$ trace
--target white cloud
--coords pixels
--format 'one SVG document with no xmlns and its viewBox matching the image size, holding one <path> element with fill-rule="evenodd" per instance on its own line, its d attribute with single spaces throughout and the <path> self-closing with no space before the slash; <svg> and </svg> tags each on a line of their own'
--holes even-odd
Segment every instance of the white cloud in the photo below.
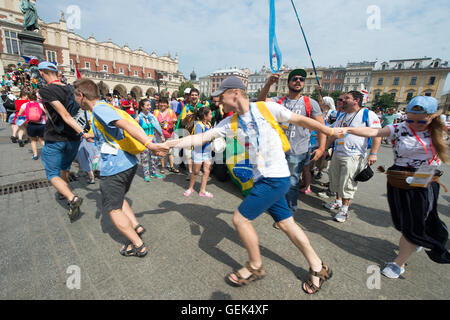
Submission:
<svg viewBox="0 0 450 320">
<path fill-rule="evenodd" d="M 73 4 L 79 5 L 82 11 L 81 30 L 76 31 L 86 38 L 93 34 L 100 42 L 110 38 L 119 45 L 128 44 L 133 50 L 141 46 L 148 52 L 154 51 L 159 55 L 169 52 L 173 55 L 177 52 L 179 56 L 179 69 L 187 76 L 194 68 L 199 77 L 225 67 L 249 67 L 252 71 L 269 64 L 268 43 L 269 0 L 185 0 L 181 1 L 169 0 L 96 0 L 92 1 L 62 0 L 58 1 L 42 0 L 37 2 L 39 15 L 46 22 L 58 20 L 60 11 Z M 354 0 L 295 0 L 296 4 L 312 53 L 316 66 L 345 65 L 349 62 L 383 60 L 429 56 L 449 60 L 450 21 L 447 16 L 450 8 L 450 1 L 400 0 L 364 0 L 360 1 Z M 309 56 L 290 0 L 276 0 L 278 42 L 284 58 L 283 63 L 293 66 L 311 66 Z M 366 23 L 368 18 L 367 9 L 369 5 L 378 5 L 381 15 L 381 30 L 368 30 Z"/>
</svg>

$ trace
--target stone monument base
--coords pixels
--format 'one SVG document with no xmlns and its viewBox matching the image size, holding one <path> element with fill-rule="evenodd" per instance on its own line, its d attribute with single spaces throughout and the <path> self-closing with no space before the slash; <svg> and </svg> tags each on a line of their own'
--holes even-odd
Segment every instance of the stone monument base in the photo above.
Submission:
<svg viewBox="0 0 450 320">
<path fill-rule="evenodd" d="M 40 60 L 38 61 L 46 60 L 44 52 L 43 44 L 45 39 L 40 32 L 36 32 L 24 30 L 17 35 L 21 41 L 22 45 L 22 54 L 28 56 L 35 56 Z"/>
</svg>

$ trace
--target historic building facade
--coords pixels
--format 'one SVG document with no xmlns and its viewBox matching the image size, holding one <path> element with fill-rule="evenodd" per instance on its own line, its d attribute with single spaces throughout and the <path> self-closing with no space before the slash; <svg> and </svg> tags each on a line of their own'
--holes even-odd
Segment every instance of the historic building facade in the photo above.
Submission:
<svg viewBox="0 0 450 320">
<path fill-rule="evenodd" d="M 450 70 L 448 63 L 438 58 L 434 59 L 425 57 L 427 58 L 412 59 L 392 60 L 388 62 L 379 63 L 373 71 L 371 84 L 370 101 L 374 101 L 379 96 L 385 93 L 391 94 L 400 108 L 404 108 L 413 97 L 420 95 L 436 97 L 439 101 L 443 93 L 445 83 Z"/>
<path fill-rule="evenodd" d="M 99 42 L 92 34 L 87 40 L 72 30 L 68 30 L 63 12 L 58 22 L 48 23 L 39 20 L 40 34 L 45 38 L 44 47 L 44 55 L 46 60 L 56 63 L 70 83 L 75 80 L 75 67 L 79 70 L 83 78 L 91 79 L 99 85 L 103 94 L 112 93 L 123 95 L 131 93 L 137 98 L 160 91 L 172 94 L 177 92 L 179 86 L 185 79 L 182 73 L 178 71 L 178 55 L 172 57 L 169 53 L 165 56 L 157 56 L 155 52 L 149 54 L 141 48 L 133 50 L 126 45 L 122 47 L 116 44 L 110 39 L 105 42 Z M 23 15 L 19 8 L 20 0 L 0 0 L 0 64 L 6 72 L 12 65 L 23 62 L 21 45 L 18 35 L 23 29 Z"/>
</svg>

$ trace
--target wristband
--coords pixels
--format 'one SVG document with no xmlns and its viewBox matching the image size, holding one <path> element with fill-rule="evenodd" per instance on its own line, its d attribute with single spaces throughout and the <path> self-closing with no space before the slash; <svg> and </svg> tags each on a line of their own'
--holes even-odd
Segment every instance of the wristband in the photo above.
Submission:
<svg viewBox="0 0 450 320">
<path fill-rule="evenodd" d="M 316 148 L 321 151 L 322 151 L 323 154 L 325 151 L 324 149 L 319 147 L 320 148 Z"/>
<path fill-rule="evenodd" d="M 377 153 L 371 153 L 368 155 L 372 155 L 377 156 Z"/>
</svg>

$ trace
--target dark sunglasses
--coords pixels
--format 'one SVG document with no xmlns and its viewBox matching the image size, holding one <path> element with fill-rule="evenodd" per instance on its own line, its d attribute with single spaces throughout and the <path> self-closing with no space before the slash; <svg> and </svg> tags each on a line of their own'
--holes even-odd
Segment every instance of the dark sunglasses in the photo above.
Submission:
<svg viewBox="0 0 450 320">
<path fill-rule="evenodd" d="M 343 99 L 338 99 L 338 101 L 343 102 L 345 100 Z"/>
<path fill-rule="evenodd" d="M 428 120 L 412 120 L 409 119 L 405 120 L 405 121 L 410 124 L 416 123 L 420 124 L 424 125 L 422 124 L 427 124 L 428 122 Z"/>
<path fill-rule="evenodd" d="M 293 82 L 299 81 L 304 82 L 305 80 L 305 78 L 303 77 L 294 77 L 290 80 Z"/>
</svg>

